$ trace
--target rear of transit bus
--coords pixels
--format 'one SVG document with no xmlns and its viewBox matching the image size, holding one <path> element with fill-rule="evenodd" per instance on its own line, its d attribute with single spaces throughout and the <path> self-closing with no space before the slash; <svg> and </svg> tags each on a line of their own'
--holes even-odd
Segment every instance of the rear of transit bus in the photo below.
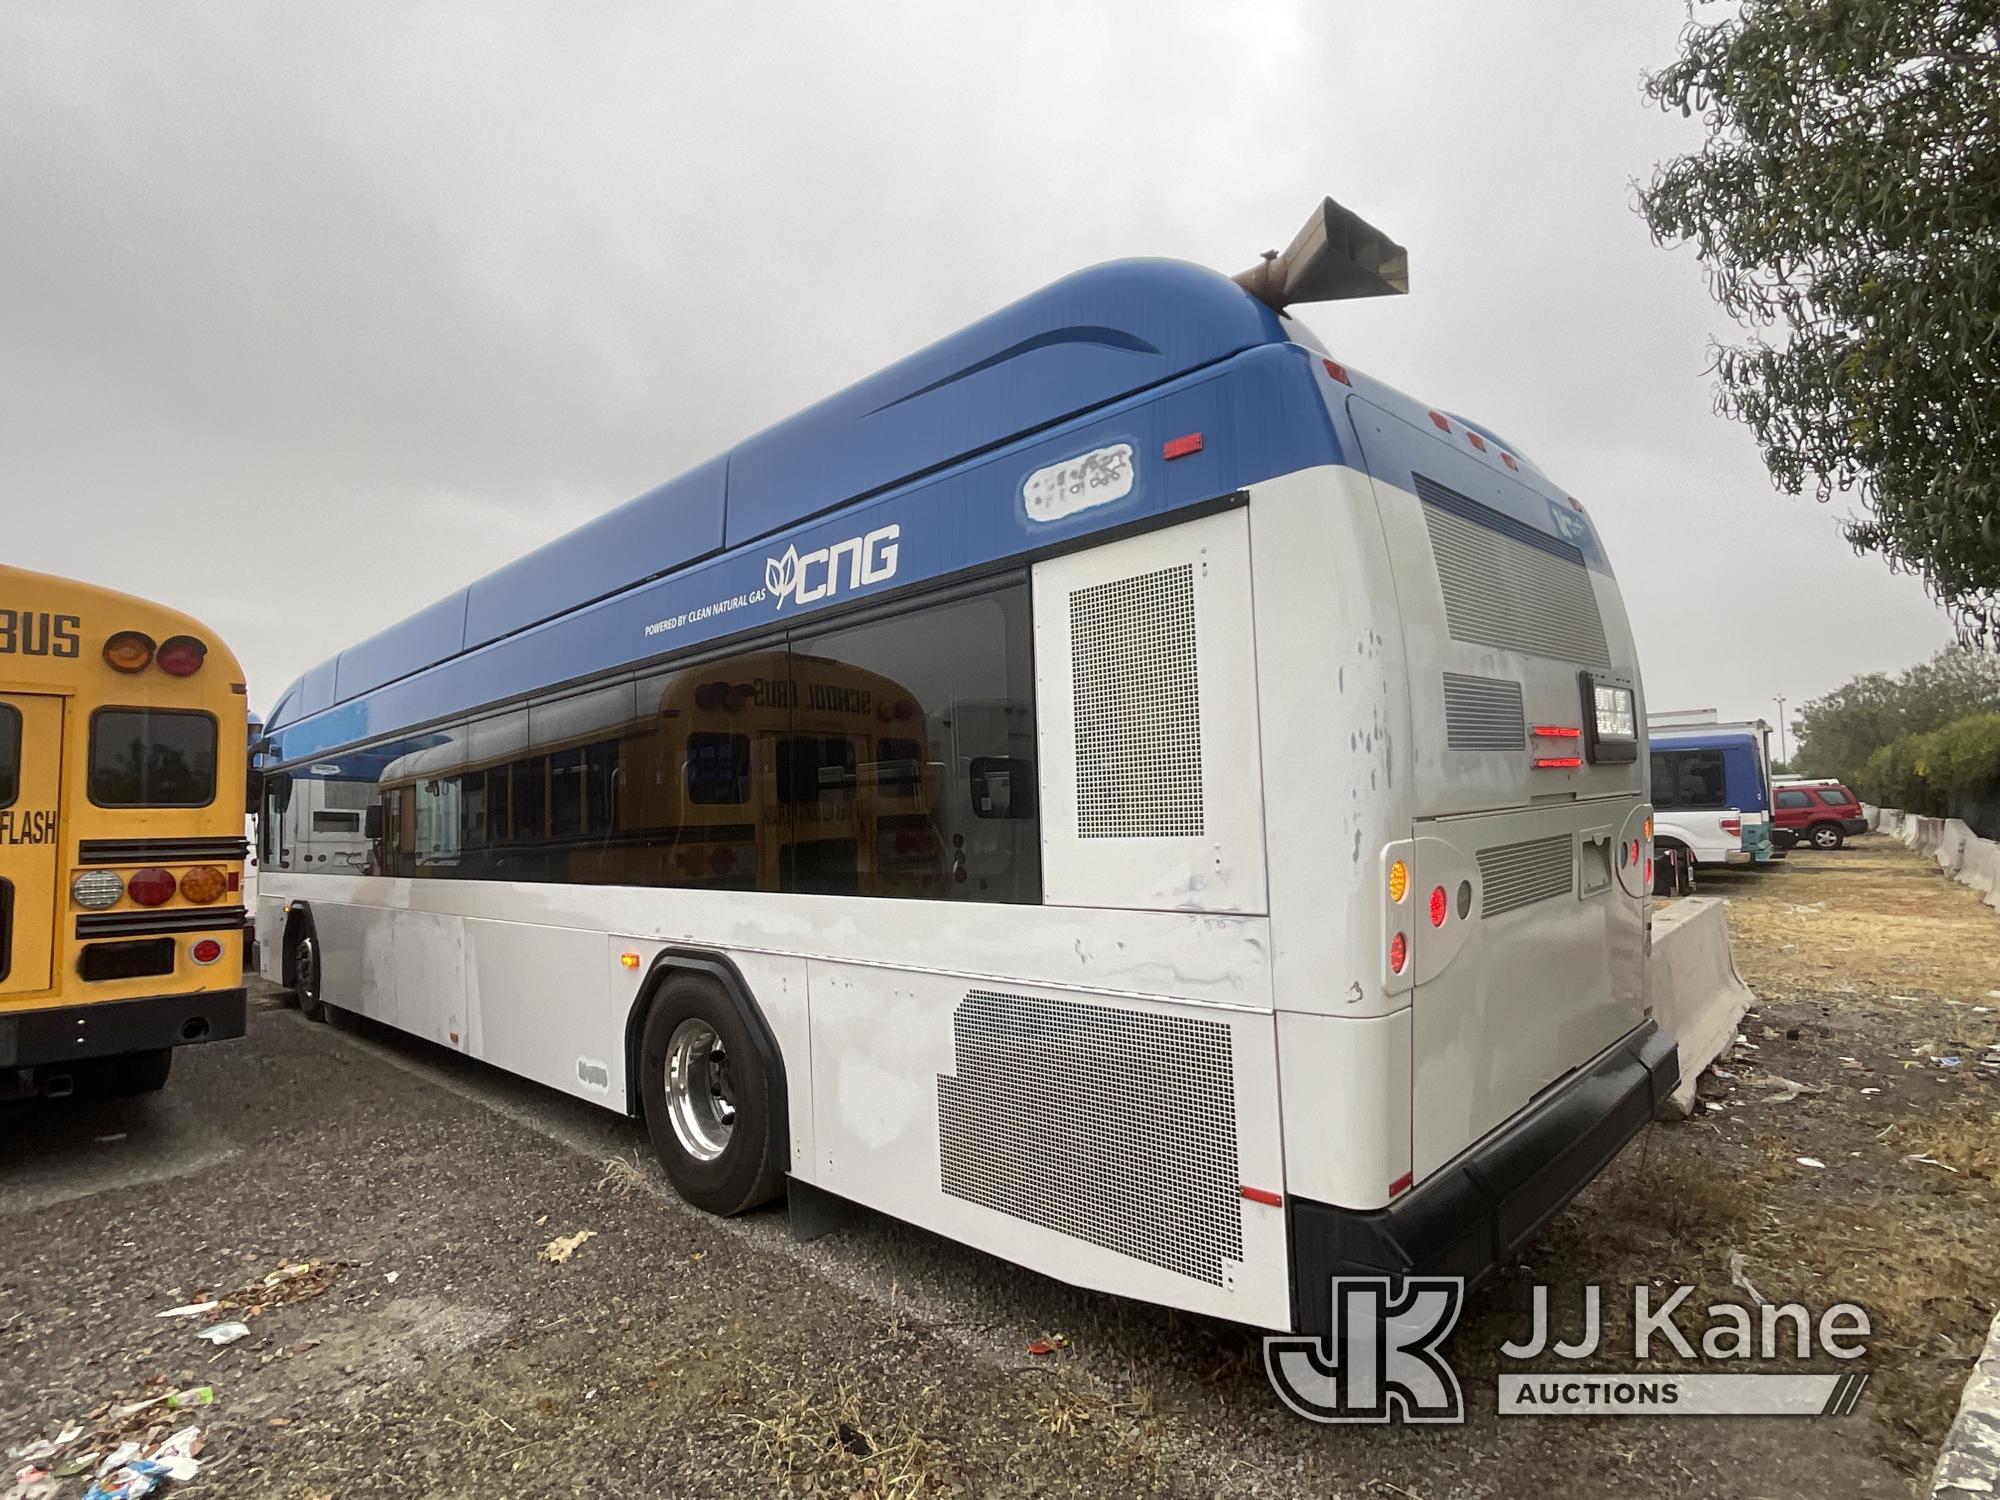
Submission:
<svg viewBox="0 0 2000 1500">
<path fill-rule="evenodd" d="M 1324 1331 L 1331 1276 L 1421 1273 L 1483 1279 L 1595 1175 L 1646 1122 L 1678 1079 L 1675 1051 L 1651 1021 L 1645 985 L 1651 853 L 1642 690 L 1620 592 L 1585 512 L 1496 436 L 1421 405 L 1315 354 L 1313 364 L 1344 461 L 1259 486 L 1252 498 L 1274 978 L 1295 1324 Z"/>
</svg>

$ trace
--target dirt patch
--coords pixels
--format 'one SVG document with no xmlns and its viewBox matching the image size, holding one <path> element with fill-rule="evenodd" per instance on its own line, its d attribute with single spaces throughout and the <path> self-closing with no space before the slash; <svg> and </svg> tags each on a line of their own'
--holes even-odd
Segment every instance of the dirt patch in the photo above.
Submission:
<svg viewBox="0 0 2000 1500">
<path fill-rule="evenodd" d="M 1921 857 L 1880 836 L 1833 852 L 1799 850 L 1779 868 L 1705 877 L 1701 894 L 1724 897 L 1739 971 L 1759 997 L 1737 1045 L 1702 1084 L 1702 1113 L 1617 1162 L 1592 1200 L 1608 1233 L 1642 1233 L 1649 1222 L 1668 1234 L 1659 1250 L 1701 1269 L 1703 1286 L 1740 1299 L 1728 1276 L 1731 1254 L 1762 1294 L 1775 1300 L 1858 1301 L 1874 1313 L 1870 1410 L 1878 1448 L 1912 1477 L 1927 1472 L 2000 1298 L 1994 1227 L 2000 1216 L 2000 916 Z"/>
</svg>

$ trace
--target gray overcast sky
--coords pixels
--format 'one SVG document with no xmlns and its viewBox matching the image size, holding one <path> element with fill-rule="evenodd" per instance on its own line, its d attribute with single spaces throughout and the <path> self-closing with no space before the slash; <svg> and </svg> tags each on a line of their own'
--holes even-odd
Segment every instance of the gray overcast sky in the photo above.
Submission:
<svg viewBox="0 0 2000 1500">
<path fill-rule="evenodd" d="M 1831 508 L 1776 496 L 1744 431 L 1711 414 L 1706 345 L 1727 329 L 1690 253 L 1656 250 L 1632 210 L 1631 181 L 1696 134 L 1641 105 L 1638 75 L 1672 55 L 1680 0 L 1434 0 L 1396 5 L 1039 4 L 98 4 L 0 5 L 0 509 L 7 562 L 105 583 L 192 609 L 238 649 L 259 710 L 311 663 L 820 396 L 1072 269 L 1125 254 L 1173 255 L 1233 272 L 1289 237 L 1316 196 L 1330 191 L 1411 246 L 1411 297 L 1307 309 L 1306 319 L 1343 360 L 1501 431 L 1590 507 L 1624 585 L 1652 704 L 1774 716 L 1773 693 L 1800 702 L 1863 670 L 1902 668 L 1946 644 L 1949 628 L 1915 582 L 1848 552 Z"/>
</svg>

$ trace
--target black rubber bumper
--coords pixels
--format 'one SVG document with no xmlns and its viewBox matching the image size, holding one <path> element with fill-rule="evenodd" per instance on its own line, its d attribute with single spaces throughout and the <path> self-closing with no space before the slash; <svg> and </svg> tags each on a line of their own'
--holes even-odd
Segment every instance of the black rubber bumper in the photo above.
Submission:
<svg viewBox="0 0 2000 1500">
<path fill-rule="evenodd" d="M 1503 1265 L 1649 1122 L 1680 1080 L 1676 1045 L 1648 1020 L 1499 1131 L 1391 1207 L 1370 1211 L 1349 1210 L 1301 1199 L 1288 1200 L 1294 1328 L 1304 1334 L 1329 1335 L 1333 1277 L 1430 1275 L 1462 1277 L 1474 1287 Z"/>
<path fill-rule="evenodd" d="M 1844 818 L 1841 825 L 1845 836 L 1855 836 L 1868 832 L 1868 821 L 1864 818 Z"/>
<path fill-rule="evenodd" d="M 151 997 L 68 1006 L 10 1014 L 0 1013 L 0 1068 L 30 1068 L 243 1037 L 246 1029 L 246 990 L 240 987 L 192 994 Z"/>
</svg>

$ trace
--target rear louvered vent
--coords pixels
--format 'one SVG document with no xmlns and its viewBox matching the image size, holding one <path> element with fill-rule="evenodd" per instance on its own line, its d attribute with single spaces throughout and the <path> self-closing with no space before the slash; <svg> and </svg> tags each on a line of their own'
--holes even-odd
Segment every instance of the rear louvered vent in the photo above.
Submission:
<svg viewBox="0 0 2000 1500">
<path fill-rule="evenodd" d="M 1199 687 L 1197 676 L 1193 566 L 1185 564 L 1072 592 L 1069 598 L 1079 836 L 1085 838 L 1176 837 L 1203 835 L 1204 817 Z"/>
<path fill-rule="evenodd" d="M 1526 748 L 1522 687 L 1517 682 L 1451 673 L 1443 673 L 1448 749 L 1470 751 L 1520 751 Z"/>
<path fill-rule="evenodd" d="M 1228 1025 L 975 990 L 966 995 L 954 1017 L 955 1076 L 938 1075 L 941 1188 L 955 1197 L 1218 1287 L 1243 1255 L 1232 1044 Z"/>
<path fill-rule="evenodd" d="M 1482 881 L 1481 917 L 1495 917 L 1542 901 L 1568 895 L 1573 890 L 1574 862 L 1571 837 L 1566 834 L 1480 850 L 1476 853 Z"/>
<path fill-rule="evenodd" d="M 1609 665 L 1608 647 L 1592 581 L 1579 549 L 1417 474 L 1413 478 L 1428 529 L 1452 637 L 1461 641 L 1599 666 Z"/>
</svg>

